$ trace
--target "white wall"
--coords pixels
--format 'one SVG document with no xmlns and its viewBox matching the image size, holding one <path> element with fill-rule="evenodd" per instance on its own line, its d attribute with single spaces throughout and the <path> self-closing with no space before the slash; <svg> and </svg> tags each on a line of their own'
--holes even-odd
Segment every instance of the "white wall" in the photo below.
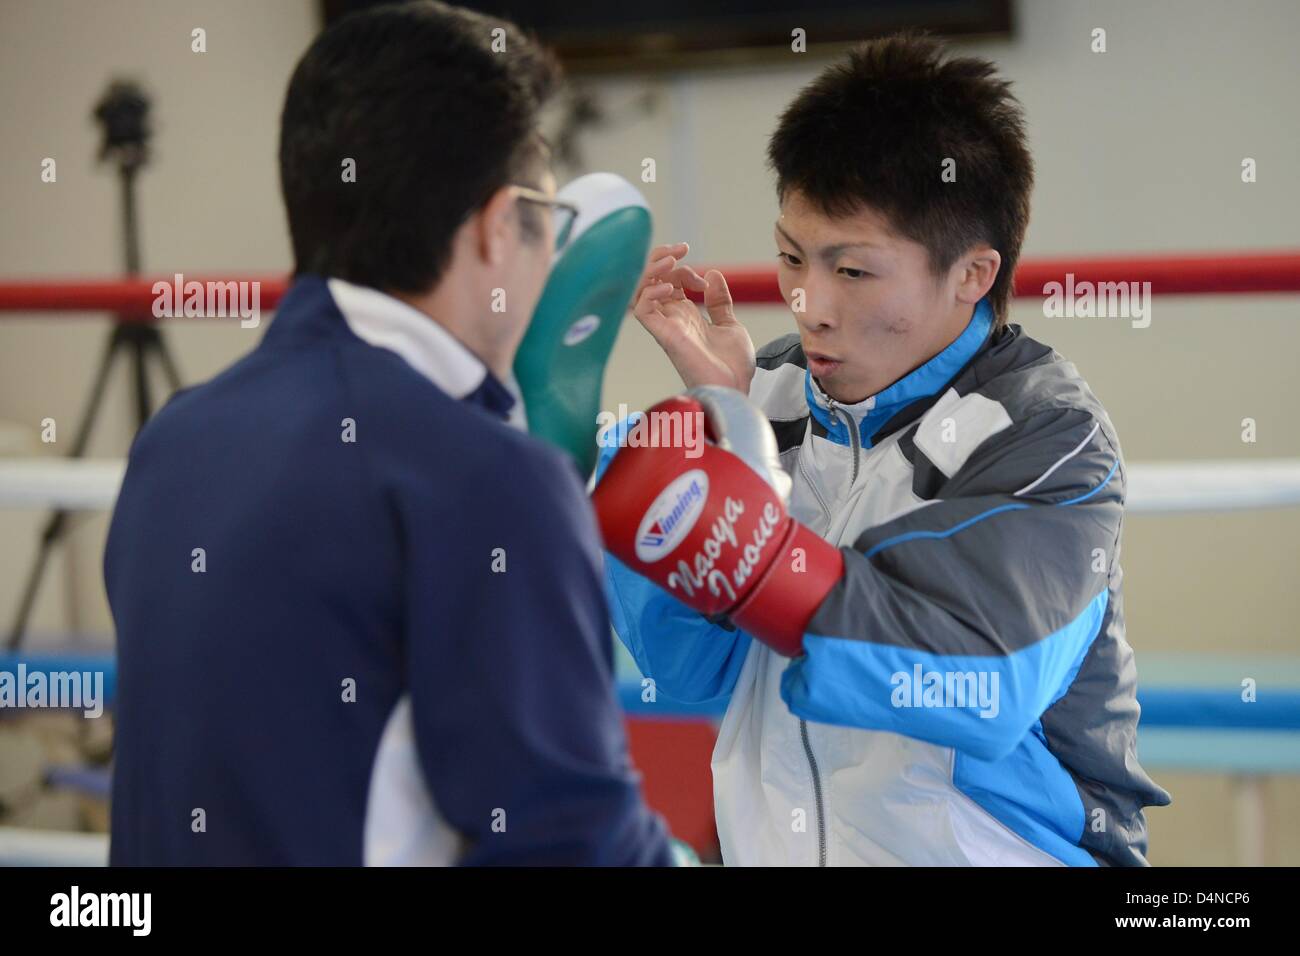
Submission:
<svg viewBox="0 0 1300 956">
<path fill-rule="evenodd" d="M 276 183 L 275 143 L 278 108 L 289 71 L 313 32 L 315 8 L 308 0 L 210 3 L 3 0 L 0 4 L 0 211 L 0 275 L 107 275 L 119 268 L 115 183 L 92 159 L 98 136 L 89 109 L 111 74 L 129 70 L 155 93 L 156 149 L 140 190 L 146 268 L 157 272 L 278 271 L 291 265 Z M 1088 2 L 1021 2 L 1015 38 L 960 42 L 959 48 L 996 58 L 1026 105 L 1039 176 L 1025 256 L 1296 248 L 1300 130 L 1295 105 L 1300 7 L 1289 0 Z M 1294 358 L 1300 341 L 1300 295 L 1158 299 L 1148 330 L 1117 320 L 1047 320 L 1032 300 L 1016 305 L 1012 319 L 1074 360 L 1111 411 L 1129 461 L 1197 457 L 1247 460 L 1300 455 Z M 771 263 L 775 200 L 763 156 L 777 113 L 826 61 L 815 52 L 739 67 L 601 80 L 601 95 L 624 120 L 583 140 L 589 165 L 637 178 L 643 156 L 657 159 L 659 182 L 644 186 L 657 216 L 657 241 L 689 239 L 699 262 Z M 1298 653 L 1300 511 L 1221 516 L 1128 519 L 1124 543 L 1129 634 L 1137 653 L 1180 650 Z M 98 318 L 10 319 L 0 320 L 0 418 L 34 432 L 41 417 L 54 416 L 67 443 L 106 327 Z M 1227 820 L 1228 785 L 1223 779 L 1161 774 L 1176 806 L 1151 814 L 1158 862 L 1232 862 Z M 44 631 L 109 633 L 98 570 L 105 520 L 91 517 L 42 595 L 37 624 Z M 676 389 L 671 368 L 634 323 L 621 334 L 607 377 L 606 405 L 644 406 Z M 225 325 L 175 322 L 166 328 L 188 379 L 204 378 L 250 347 L 258 334 Z M 0 511 L 0 623 L 12 610 L 40 519 Z M 1271 862 L 1300 861 L 1300 830 L 1286 812 L 1300 794 L 1293 780 L 1265 791 L 1272 813 Z M 129 437 L 129 397 L 120 376 L 106 403 L 95 455 L 121 455 Z M 760 344 L 792 327 L 780 309 L 761 308 L 744 315 Z M 38 164 L 48 155 L 59 162 L 58 185 L 41 184 Z M 647 88 L 658 92 L 656 111 L 641 116 L 630 105 Z M 190 53 L 190 29 L 207 28 L 208 53 Z M 1107 29 L 1109 53 L 1089 52 L 1092 28 Z M 1240 182 L 1240 161 L 1257 159 L 1259 182 Z M 1258 443 L 1239 440 L 1244 417 L 1258 420 Z"/>
<path fill-rule="evenodd" d="M 279 196 L 275 162 L 279 109 L 290 71 L 316 29 L 316 5 L 308 0 L 203 3 L 166 0 L 3 0 L 0 9 L 0 211 L 0 273 L 8 278 L 38 276 L 112 276 L 122 269 L 118 188 L 115 171 L 95 162 L 101 130 L 90 114 L 111 77 L 128 76 L 141 82 L 153 97 L 154 155 L 138 186 L 143 265 L 152 272 L 288 272 L 291 259 Z M 100 316 L 0 318 L 0 420 L 23 427 L 29 453 L 61 453 L 71 442 L 108 327 Z M 44 632 L 110 633 L 99 568 L 107 516 L 77 518 L 76 546 L 57 560 L 41 594 L 34 626 Z M 228 325 L 176 322 L 165 329 L 187 381 L 204 379 L 252 346 L 260 332 Z M 0 622 L 7 633 L 43 516 L 0 510 Z M 132 418 L 126 366 L 116 370 L 90 455 L 121 456 L 129 441 Z M 38 444 L 39 422 L 48 415 L 58 423 L 58 441 L 53 447 Z M 57 160 L 58 183 L 41 183 L 40 168 L 46 156 Z M 207 53 L 191 53 L 191 29 L 207 31 Z"/>
</svg>

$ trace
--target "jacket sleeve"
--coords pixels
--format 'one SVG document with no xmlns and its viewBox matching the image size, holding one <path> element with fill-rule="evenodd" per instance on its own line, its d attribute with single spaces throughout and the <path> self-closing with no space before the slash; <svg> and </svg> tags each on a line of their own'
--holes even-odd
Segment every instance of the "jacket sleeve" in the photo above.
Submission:
<svg viewBox="0 0 1300 956">
<path fill-rule="evenodd" d="M 421 766 L 437 809 L 462 839 L 462 865 L 671 865 L 666 829 L 642 801 L 628 753 L 622 713 L 615 693 L 609 623 L 601 590 L 599 536 L 577 473 L 567 461 L 548 451 L 516 465 L 515 472 L 529 475 L 527 495 L 501 486 L 515 478 L 480 474 L 475 498 L 448 502 L 437 527 L 407 529 L 410 570 L 407 607 L 412 718 Z M 423 563 L 424 553 L 447 553 L 449 541 L 461 549 L 453 575 Z"/>
<path fill-rule="evenodd" d="M 605 590 L 615 632 L 636 661 L 642 675 L 654 681 L 657 692 L 682 702 L 698 703 L 727 697 L 734 688 L 752 639 L 744 631 L 719 627 L 654 583 L 629 569 L 612 554 L 605 553 Z M 595 480 L 600 481 L 637 416 L 623 420 L 601 446 Z"/>
<path fill-rule="evenodd" d="M 1103 621 L 1111 595 L 1125 491 L 1124 469 L 1110 425 L 1081 408 L 1057 407 L 1037 412 L 983 442 L 940 488 L 933 501 L 863 533 L 845 553 L 846 572 L 811 620 L 802 655 L 783 674 L 782 695 L 793 712 L 809 720 L 899 733 L 992 760 L 1008 755 L 1069 687 Z M 917 468 L 940 474 L 917 449 Z"/>
</svg>

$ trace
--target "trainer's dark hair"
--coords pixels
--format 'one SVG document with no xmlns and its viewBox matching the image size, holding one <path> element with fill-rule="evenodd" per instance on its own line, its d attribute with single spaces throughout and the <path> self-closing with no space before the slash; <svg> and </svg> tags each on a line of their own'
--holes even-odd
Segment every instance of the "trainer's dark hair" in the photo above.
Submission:
<svg viewBox="0 0 1300 956">
<path fill-rule="evenodd" d="M 985 241 L 1002 255 L 1001 269 L 988 295 L 999 325 L 1005 324 L 1011 281 L 1029 219 L 1034 166 L 1026 141 L 1022 107 L 987 59 L 950 56 L 940 42 L 924 34 L 904 33 L 861 43 L 804 89 L 782 115 L 768 148 L 769 165 L 776 171 L 778 198 L 796 189 L 826 216 L 852 215 L 865 206 L 884 214 L 898 234 L 926 246 L 934 275 L 940 276 L 971 247 Z M 955 160 L 955 182 L 945 182 L 941 177 L 946 159 Z"/>
<path fill-rule="evenodd" d="M 557 59 L 512 23 L 429 0 L 377 7 L 342 19 L 322 33 L 302 57 L 291 78 L 282 113 L 279 152 L 280 172 L 297 272 L 332 276 L 383 290 L 420 293 L 437 283 L 450 261 L 452 237 L 464 220 L 509 181 L 536 186 L 547 161 L 536 115 L 560 81 Z M 520 203 L 524 229 L 537 234 L 539 210 L 529 211 Z M 355 160 L 355 182 L 343 181 L 344 161 Z M 493 52 L 494 29 L 498 39 L 505 51 Z"/>
</svg>

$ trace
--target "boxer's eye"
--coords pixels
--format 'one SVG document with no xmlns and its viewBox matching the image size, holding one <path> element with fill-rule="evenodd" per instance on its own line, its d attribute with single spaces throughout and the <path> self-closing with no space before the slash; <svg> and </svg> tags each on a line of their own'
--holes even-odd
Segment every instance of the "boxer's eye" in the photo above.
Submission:
<svg viewBox="0 0 1300 956">
<path fill-rule="evenodd" d="M 797 267 L 802 264 L 798 258 L 792 255 L 782 252 L 778 253 L 778 259 L 793 267 Z"/>
<path fill-rule="evenodd" d="M 857 279 L 867 277 L 871 274 L 863 270 L 855 269 L 846 267 L 839 270 L 839 271 L 851 279 Z"/>
</svg>

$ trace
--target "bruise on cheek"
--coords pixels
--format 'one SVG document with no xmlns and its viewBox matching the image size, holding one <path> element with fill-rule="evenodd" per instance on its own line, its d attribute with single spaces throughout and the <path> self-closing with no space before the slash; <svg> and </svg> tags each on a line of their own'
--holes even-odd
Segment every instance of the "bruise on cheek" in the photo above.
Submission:
<svg viewBox="0 0 1300 956">
<path fill-rule="evenodd" d="M 905 317 L 901 316 L 891 320 L 887 320 L 884 324 L 885 331 L 894 335 L 907 335 L 913 330 L 914 323 Z"/>
</svg>

